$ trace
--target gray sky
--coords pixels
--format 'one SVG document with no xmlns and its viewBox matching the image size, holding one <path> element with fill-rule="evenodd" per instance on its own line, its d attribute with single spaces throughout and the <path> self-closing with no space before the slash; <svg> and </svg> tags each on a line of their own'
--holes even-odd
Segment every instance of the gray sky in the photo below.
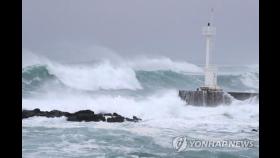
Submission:
<svg viewBox="0 0 280 158">
<path fill-rule="evenodd" d="M 217 32 L 213 59 L 216 64 L 230 65 L 243 64 L 258 64 L 259 54 L 259 4 L 258 0 L 24 0 L 22 16 L 23 48 L 31 51 L 54 59 L 68 61 L 88 60 L 92 59 L 96 56 L 103 55 L 103 52 L 92 48 L 103 47 L 115 51 L 122 56 L 148 55 L 165 56 L 175 60 L 182 60 L 197 64 L 203 64 L 205 52 L 205 40 L 201 33 L 202 27 L 206 25 L 210 16 L 210 8 L 214 7 L 215 11 L 213 25 L 217 28 Z"/>
</svg>

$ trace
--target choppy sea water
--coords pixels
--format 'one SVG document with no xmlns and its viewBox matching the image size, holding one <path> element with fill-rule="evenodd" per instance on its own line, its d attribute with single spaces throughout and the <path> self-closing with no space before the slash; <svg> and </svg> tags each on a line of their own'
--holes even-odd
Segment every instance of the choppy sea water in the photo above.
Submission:
<svg viewBox="0 0 280 158">
<path fill-rule="evenodd" d="M 22 72 L 23 109 L 30 109 L 39 108 L 43 110 L 59 110 L 71 112 L 88 109 L 98 112 L 116 112 L 126 117 L 136 116 L 142 118 L 143 122 L 135 123 L 128 122 L 120 123 L 92 122 L 69 122 L 64 118 L 53 118 L 35 117 L 22 120 L 22 135 L 22 151 L 23 157 L 169 157 L 259 157 L 259 133 L 251 130 L 259 128 L 259 101 L 255 98 L 244 101 L 235 101 L 230 105 L 224 105 L 216 107 L 203 107 L 187 106 L 178 96 L 178 89 L 195 89 L 203 84 L 203 72 L 201 67 L 185 62 L 176 62 L 166 58 L 160 59 L 149 59 L 117 64 L 107 61 L 102 61 L 90 63 L 70 64 L 63 64 L 48 60 L 43 62 L 24 66 Z M 258 92 L 259 77 L 258 66 L 247 65 L 249 66 L 219 66 L 218 84 L 226 91 L 241 91 Z M 173 146 L 173 138 L 183 136 L 190 140 L 248 140 L 253 142 L 255 146 L 248 148 L 225 148 L 217 147 L 188 149 L 177 153 Z"/>
</svg>

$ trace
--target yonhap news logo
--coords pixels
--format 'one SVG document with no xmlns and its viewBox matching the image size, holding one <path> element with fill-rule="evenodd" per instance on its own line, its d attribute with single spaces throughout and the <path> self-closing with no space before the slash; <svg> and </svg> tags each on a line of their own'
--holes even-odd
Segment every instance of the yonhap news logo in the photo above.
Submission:
<svg viewBox="0 0 280 158">
<path fill-rule="evenodd" d="M 178 152 L 180 152 L 186 150 L 187 146 L 187 138 L 183 136 L 179 136 L 181 137 L 175 137 L 172 142 L 173 146 L 174 149 Z"/>
<path fill-rule="evenodd" d="M 212 148 L 253 148 L 254 146 L 254 142 L 251 140 L 203 140 L 187 139 L 187 137 L 185 136 L 181 136 L 173 138 L 172 145 L 176 152 L 178 152 L 185 151 L 189 149 L 195 149 Z"/>
</svg>

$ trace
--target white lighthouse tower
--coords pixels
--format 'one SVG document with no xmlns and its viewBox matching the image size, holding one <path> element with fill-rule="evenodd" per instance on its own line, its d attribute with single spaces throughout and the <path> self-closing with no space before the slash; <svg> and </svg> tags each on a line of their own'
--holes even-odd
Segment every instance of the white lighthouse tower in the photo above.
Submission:
<svg viewBox="0 0 280 158">
<path fill-rule="evenodd" d="M 216 106 L 221 104 L 226 105 L 232 103 L 233 99 L 234 98 L 240 100 L 244 100 L 249 98 L 253 96 L 258 96 L 258 93 L 236 92 L 224 92 L 217 84 L 217 67 L 214 66 L 211 62 L 210 57 L 212 52 L 213 44 L 213 37 L 216 33 L 216 28 L 212 26 L 211 22 L 213 17 L 213 9 L 211 9 L 211 18 L 208 23 L 207 26 L 203 27 L 202 32 L 206 39 L 206 47 L 205 68 L 205 80 L 204 85 L 198 88 L 194 91 L 195 90 L 179 90 L 179 95 L 181 99 L 185 101 L 187 105 L 206 106 Z"/>
<path fill-rule="evenodd" d="M 208 22 L 207 26 L 202 28 L 202 33 L 206 38 L 206 51 L 205 68 L 205 77 L 204 86 L 200 88 L 203 89 L 207 89 L 216 90 L 220 90 L 220 89 L 217 85 L 217 67 L 216 67 L 211 63 L 210 58 L 211 52 L 212 54 L 213 43 L 212 39 L 213 37 L 216 33 L 216 28 L 212 26 L 210 22 Z M 211 11 L 213 11 L 212 9 Z"/>
</svg>

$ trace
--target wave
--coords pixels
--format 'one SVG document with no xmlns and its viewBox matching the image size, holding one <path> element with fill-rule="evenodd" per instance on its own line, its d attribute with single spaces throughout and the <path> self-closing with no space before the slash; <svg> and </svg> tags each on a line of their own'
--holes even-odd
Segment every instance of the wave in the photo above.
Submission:
<svg viewBox="0 0 280 158">
<path fill-rule="evenodd" d="M 36 55 L 29 51 L 24 50 L 24 56 L 30 58 L 24 58 L 22 73 L 22 84 L 23 96 L 31 96 L 34 94 L 46 94 L 51 88 L 54 92 L 60 89 L 67 90 L 88 91 L 92 92 L 97 91 L 100 93 L 103 91 L 116 91 L 116 94 L 126 91 L 126 94 L 143 94 L 152 93 L 158 90 L 165 89 L 195 89 L 203 85 L 204 79 L 201 67 L 185 62 L 174 61 L 166 57 L 154 58 L 149 58 L 141 57 L 128 60 L 120 57 L 113 61 L 107 59 L 93 60 L 87 62 L 67 64 L 62 64 L 44 57 Z M 218 84 L 226 91 L 244 91 L 257 92 L 258 90 L 259 77 L 258 66 L 254 65 L 255 66 L 219 66 Z M 112 53 L 108 55 L 112 56 Z"/>
<path fill-rule="evenodd" d="M 257 89 L 259 88 L 259 73 L 257 72 L 247 72 L 245 74 L 244 72 L 241 76 L 241 79 L 239 79 L 243 82 L 242 83 L 248 87 L 249 87 Z"/>
<path fill-rule="evenodd" d="M 189 74 L 163 70 L 153 71 L 136 70 L 126 67 L 115 66 L 107 62 L 101 62 L 103 63 L 88 65 L 63 65 L 59 64 L 39 65 L 30 66 L 23 69 L 22 74 L 22 80 L 23 92 L 27 93 L 45 88 L 56 88 L 61 87 L 87 91 L 106 90 L 130 90 L 135 91 L 139 90 L 150 91 L 160 89 L 195 89 L 203 85 L 204 79 L 203 74 Z M 258 91 L 259 76 L 258 72 L 247 72 L 239 74 L 222 74 L 218 76 L 218 83 L 225 91 L 249 91 L 254 92 Z"/>
<path fill-rule="evenodd" d="M 66 111 L 70 112 L 74 112 L 83 109 L 89 109 L 99 113 L 100 112 L 116 112 L 126 116 L 131 116 L 136 115 L 143 118 L 147 119 L 164 118 L 181 118 L 204 117 L 206 113 L 199 111 L 190 113 L 186 109 L 192 109 L 191 111 L 196 111 L 194 109 L 201 108 L 210 111 L 218 115 L 229 107 L 243 106 L 243 104 L 253 105 L 257 105 L 255 101 L 252 102 L 253 99 L 248 100 L 244 101 L 237 101 L 230 105 L 226 105 L 219 107 L 203 107 L 187 106 L 184 101 L 179 98 L 176 90 L 162 90 L 155 93 L 146 97 L 140 98 L 118 95 L 119 96 L 99 95 L 90 95 L 82 93 L 69 93 L 53 92 L 46 95 L 42 98 L 33 99 L 23 99 L 23 109 L 31 109 L 38 108 L 49 111 L 54 109 Z M 211 110 L 213 109 L 221 109 L 221 111 Z"/>
<path fill-rule="evenodd" d="M 130 68 L 118 66 L 118 67 L 114 66 L 108 62 L 104 62 L 96 64 L 89 66 L 82 65 L 76 66 L 55 64 L 48 67 L 50 73 L 55 74 L 56 77 L 66 85 L 73 88 L 77 89 L 86 90 L 111 89 L 127 89 L 134 90 L 142 88 L 140 84 L 136 78 L 135 72 Z"/>
<path fill-rule="evenodd" d="M 258 121 L 259 115 L 259 109 L 257 104 L 235 104 L 227 106 L 207 107 L 186 106 L 184 102 L 177 96 L 177 90 L 160 92 L 141 99 L 125 96 L 119 96 L 113 97 L 106 95 L 93 96 L 89 95 L 68 93 L 57 93 L 41 98 L 23 99 L 23 108 L 28 109 L 40 108 L 42 110 L 51 110 L 55 109 L 72 112 L 80 110 L 89 109 L 98 112 L 116 112 L 124 116 L 129 117 L 136 115 L 144 120 L 137 123 L 126 122 L 119 124 L 110 124 L 102 122 L 66 122 L 66 118 L 56 118 L 34 117 L 23 120 L 23 130 L 29 130 L 25 127 L 40 128 L 55 129 L 60 131 L 67 129 L 76 129 L 90 129 L 88 130 L 81 130 L 88 132 L 83 135 L 90 135 L 94 131 L 101 140 L 104 145 L 104 131 L 106 136 L 111 134 L 117 137 L 124 134 L 133 137 L 128 139 L 135 141 L 134 136 L 139 136 L 141 142 L 144 135 L 149 140 L 153 140 L 153 142 L 147 144 L 156 144 L 156 148 L 164 147 L 163 151 L 170 148 L 170 140 L 177 136 L 184 135 L 191 139 L 199 139 L 212 140 L 216 138 L 225 139 L 238 139 L 249 138 L 258 141 L 258 132 L 251 132 L 252 129 L 258 129 L 259 125 Z M 97 144 L 94 140 L 92 144 Z M 29 131 L 22 131 L 25 133 Z"/>
<path fill-rule="evenodd" d="M 192 64 L 185 62 L 175 62 L 166 57 L 162 57 L 157 59 L 153 58 L 148 59 L 143 57 L 138 60 L 133 59 L 129 60 L 125 60 L 119 57 L 113 61 L 107 59 L 97 60 L 75 64 L 62 64 L 44 57 L 36 55 L 29 51 L 25 50 L 23 52 L 25 58 L 23 58 L 23 90 L 33 90 L 37 87 L 39 88 L 47 84 L 47 81 L 49 86 L 53 84 L 58 84 L 65 87 L 82 90 L 90 91 L 106 89 L 107 90 L 118 90 L 122 89 L 131 90 L 137 90 L 142 89 L 142 84 L 146 87 L 150 87 L 148 84 L 138 82 L 143 79 L 142 74 L 146 75 L 140 71 L 170 71 L 179 73 L 180 72 L 202 72 L 201 68 Z"/>
<path fill-rule="evenodd" d="M 49 60 L 37 58 L 23 67 L 22 72 L 22 86 L 23 93 L 22 104 L 22 108 L 27 109 L 39 108 L 42 110 L 51 110 L 55 109 L 65 111 L 74 112 L 80 110 L 88 109 L 98 112 L 116 112 L 127 117 L 137 116 L 144 119 L 143 123 L 153 127 L 179 129 L 183 128 L 208 130 L 212 128 L 216 128 L 220 130 L 237 130 L 246 128 L 253 125 L 254 127 L 258 126 L 258 99 L 254 98 L 243 102 L 234 102 L 231 106 L 203 107 L 186 106 L 184 102 L 178 97 L 178 89 L 195 89 L 203 85 L 204 79 L 201 67 L 185 62 L 181 62 L 173 61 L 167 58 L 152 59 L 134 59 L 130 61 L 112 62 L 108 60 L 95 61 L 73 64 L 62 64 Z M 244 68 L 238 68 L 228 67 L 223 69 L 218 78 L 218 84 L 226 91 L 258 91 L 258 83 L 259 73 L 255 69 L 249 68 L 243 72 Z M 241 121 L 245 126 L 239 127 Z M 236 73 L 230 73 L 233 69 Z"/>
<path fill-rule="evenodd" d="M 150 57 L 140 56 L 129 58 L 125 58 L 119 55 L 112 50 L 107 48 L 99 47 L 93 47 L 84 52 L 83 50 L 84 56 L 73 56 L 78 61 L 69 61 L 66 63 L 76 63 L 85 65 L 94 63 L 99 61 L 103 61 L 110 62 L 112 65 L 132 68 L 134 70 L 155 71 L 160 70 L 168 70 L 176 72 L 198 73 L 202 73 L 203 69 L 196 65 L 183 61 L 174 61 L 167 57 L 162 56 L 158 57 Z M 36 54 L 28 50 L 23 49 L 23 63 L 22 67 L 24 68 L 28 66 L 37 65 L 51 65 L 56 62 L 44 56 Z M 92 53 L 97 53 L 98 51 L 98 55 L 94 56 L 93 57 Z M 71 55 L 77 55 L 72 53 Z M 58 62 L 61 63 L 62 61 Z"/>
<path fill-rule="evenodd" d="M 23 109 L 30 109 L 39 108 L 42 110 L 47 110 L 47 111 L 55 109 L 64 111 L 73 112 L 80 110 L 89 109 L 98 113 L 101 112 L 116 112 L 124 116 L 129 117 L 135 115 L 143 119 L 143 123 L 140 123 L 139 128 L 143 125 L 147 128 L 149 127 L 154 128 L 173 129 L 177 129 L 178 131 L 188 129 L 205 131 L 203 130 L 226 131 L 237 131 L 246 130 L 250 131 L 252 127 L 258 127 L 258 121 L 259 111 L 257 103 L 250 103 L 246 101 L 239 103 L 236 102 L 231 105 L 223 105 L 215 107 L 199 107 L 188 105 L 178 97 L 176 90 L 169 90 L 167 91 L 159 91 L 156 93 L 143 98 L 137 98 L 125 96 L 117 96 L 99 95 L 95 96 L 76 93 L 77 94 L 69 93 L 56 93 L 54 92 L 50 95 L 45 95 L 44 98 L 30 99 L 23 99 Z"/>
<path fill-rule="evenodd" d="M 202 68 L 195 65 L 187 62 L 173 61 L 169 58 L 165 57 L 151 58 L 150 58 L 143 57 L 131 60 L 130 60 L 126 63 L 135 70 L 150 71 L 171 71 L 179 73 L 183 72 L 188 73 L 202 73 L 203 71 L 203 69 Z"/>
<path fill-rule="evenodd" d="M 39 86 L 40 82 L 43 84 L 51 80 L 59 80 L 61 84 L 68 87 L 76 89 L 84 90 L 88 90 L 111 89 L 127 89 L 134 90 L 142 88 L 136 77 L 135 73 L 132 69 L 123 67 L 115 67 L 106 62 L 103 63 L 97 64 L 90 66 L 81 65 L 77 66 L 65 65 L 60 64 L 38 65 L 30 67 L 23 69 L 23 87 L 34 87 Z"/>
</svg>

